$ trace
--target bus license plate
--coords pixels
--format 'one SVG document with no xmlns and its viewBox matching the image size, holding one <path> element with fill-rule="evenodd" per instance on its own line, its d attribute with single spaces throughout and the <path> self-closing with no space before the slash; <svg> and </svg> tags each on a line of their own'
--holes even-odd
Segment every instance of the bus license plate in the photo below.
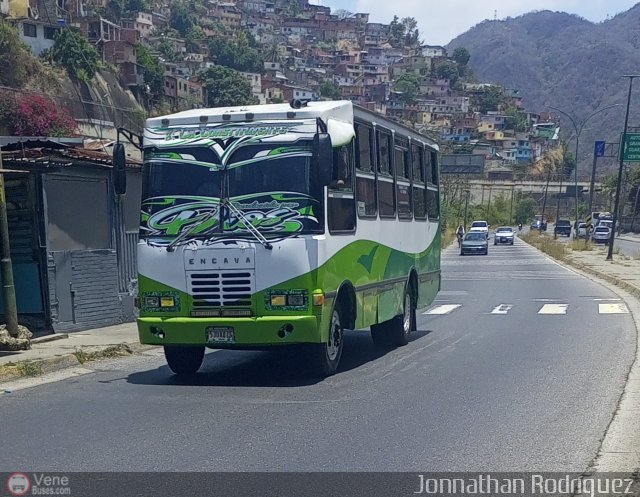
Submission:
<svg viewBox="0 0 640 497">
<path fill-rule="evenodd" d="M 212 327 L 206 329 L 208 343 L 231 343 L 235 341 L 235 336 L 233 327 Z"/>
</svg>

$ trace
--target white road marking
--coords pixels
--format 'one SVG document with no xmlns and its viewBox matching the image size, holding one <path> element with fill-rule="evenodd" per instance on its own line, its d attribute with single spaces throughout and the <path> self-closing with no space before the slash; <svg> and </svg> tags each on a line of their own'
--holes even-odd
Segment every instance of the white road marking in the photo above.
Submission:
<svg viewBox="0 0 640 497">
<path fill-rule="evenodd" d="M 514 306 L 510 304 L 501 304 L 497 306 L 491 311 L 491 314 L 507 315 L 508 311 Z"/>
<path fill-rule="evenodd" d="M 617 298 L 595 298 L 592 300 L 599 302 L 599 301 L 606 302 L 616 301 L 620 301 L 623 299 Z"/>
<path fill-rule="evenodd" d="M 553 314 L 555 315 L 562 314 L 566 314 L 568 306 L 568 304 L 544 304 L 537 313 L 542 314 L 549 315 Z"/>
<path fill-rule="evenodd" d="M 0 386 L 0 399 L 3 395 L 9 395 L 13 392 L 45 384 L 59 382 L 71 378 L 93 373 L 94 371 L 90 369 L 79 367 L 74 368 L 64 369 L 49 373 L 43 376 L 34 377 L 11 380 L 1 385 Z"/>
<path fill-rule="evenodd" d="M 439 305 L 432 308 L 423 313 L 425 315 L 444 315 L 450 313 L 461 306 L 461 304 L 447 304 L 445 305 Z"/>
<path fill-rule="evenodd" d="M 602 304 L 602 302 L 599 306 L 599 314 L 628 314 L 629 312 L 627 306 L 623 303 L 608 303 Z"/>
</svg>

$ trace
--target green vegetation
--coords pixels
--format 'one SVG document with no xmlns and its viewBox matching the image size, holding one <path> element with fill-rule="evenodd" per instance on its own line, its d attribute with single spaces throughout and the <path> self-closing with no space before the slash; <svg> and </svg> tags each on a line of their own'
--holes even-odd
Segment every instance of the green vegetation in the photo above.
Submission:
<svg viewBox="0 0 640 497">
<path fill-rule="evenodd" d="M 238 72 L 232 69 L 221 66 L 213 66 L 201 74 L 207 88 L 208 100 L 207 104 L 211 107 L 248 105 L 257 103 L 256 99 L 252 94 L 251 86 L 247 79 Z"/>
<path fill-rule="evenodd" d="M 98 52 L 90 42 L 78 32 L 70 29 L 64 29 L 56 33 L 52 53 L 52 57 L 55 62 L 65 68 L 71 77 L 84 81 L 89 81 L 94 77 L 99 67 L 99 62 L 100 58 Z"/>
<path fill-rule="evenodd" d="M 412 73 L 404 73 L 396 82 L 394 88 L 395 91 L 400 93 L 399 98 L 406 103 L 414 102 L 419 93 L 420 87 L 420 82 L 418 77 Z"/>
<path fill-rule="evenodd" d="M 153 101 L 158 102 L 162 97 L 164 90 L 164 69 L 159 59 L 150 52 L 150 50 L 143 45 L 140 44 L 136 46 L 137 61 L 144 69 L 144 83 L 149 86 L 149 92 L 151 95 Z"/>
<path fill-rule="evenodd" d="M 420 45 L 420 33 L 417 27 L 417 22 L 415 18 L 411 17 L 406 17 L 401 20 L 395 15 L 389 26 L 389 42 L 393 48 L 414 47 Z"/>
<path fill-rule="evenodd" d="M 43 71 L 39 61 L 33 57 L 28 46 L 21 41 L 18 32 L 15 27 L 7 22 L 0 21 L 0 65 L 7 70 L 0 71 L 0 85 L 15 88 L 22 88 L 38 73 Z"/>
<path fill-rule="evenodd" d="M 331 100 L 338 100 L 342 98 L 342 94 L 338 85 L 332 81 L 328 80 L 323 80 L 320 85 L 320 92 L 321 96 L 327 98 Z"/>
<path fill-rule="evenodd" d="M 231 39 L 222 35 L 215 36 L 209 42 L 209 48 L 211 56 L 215 58 L 216 63 L 223 66 L 243 72 L 262 72 L 264 66 L 264 62 L 255 46 L 255 42 L 252 37 L 241 31 L 237 31 Z"/>
<path fill-rule="evenodd" d="M 16 369 L 19 376 L 26 376 L 30 377 L 42 375 L 42 363 L 35 361 L 21 361 L 16 364 Z"/>
<path fill-rule="evenodd" d="M 523 240 L 533 246 L 557 260 L 565 260 L 568 253 L 567 246 L 565 243 L 557 241 L 545 234 L 541 234 L 536 231 L 529 231 L 528 233 L 520 235 Z"/>
</svg>

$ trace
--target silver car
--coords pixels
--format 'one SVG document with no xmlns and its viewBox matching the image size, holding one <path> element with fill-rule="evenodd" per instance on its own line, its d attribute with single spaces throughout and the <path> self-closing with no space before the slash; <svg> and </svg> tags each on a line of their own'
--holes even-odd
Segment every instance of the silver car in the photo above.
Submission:
<svg viewBox="0 0 640 497">
<path fill-rule="evenodd" d="M 465 234 L 461 244 L 460 255 L 473 254 L 479 254 L 488 255 L 488 240 L 486 234 L 482 232 L 473 232 L 471 231 Z"/>
<path fill-rule="evenodd" d="M 591 236 L 593 243 L 602 243 L 607 244 L 611 237 L 611 228 L 604 226 L 596 227 Z"/>
<path fill-rule="evenodd" d="M 514 237 L 515 235 L 513 229 L 510 227 L 500 227 L 495 230 L 494 236 L 494 245 L 498 245 L 500 243 L 504 243 L 508 244 L 513 245 L 514 241 Z"/>
</svg>

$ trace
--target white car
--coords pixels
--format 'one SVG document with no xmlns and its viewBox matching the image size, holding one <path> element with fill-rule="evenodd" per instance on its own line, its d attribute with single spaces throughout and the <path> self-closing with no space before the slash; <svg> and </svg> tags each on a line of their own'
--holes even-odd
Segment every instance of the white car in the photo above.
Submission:
<svg viewBox="0 0 640 497">
<path fill-rule="evenodd" d="M 499 243 L 503 243 L 513 245 L 514 243 L 514 233 L 513 228 L 505 226 L 497 228 L 494 234 L 494 245 L 498 245 Z"/>
<path fill-rule="evenodd" d="M 488 239 L 489 233 L 489 227 L 490 225 L 485 221 L 473 221 L 469 230 L 469 232 L 483 232 Z"/>
</svg>

